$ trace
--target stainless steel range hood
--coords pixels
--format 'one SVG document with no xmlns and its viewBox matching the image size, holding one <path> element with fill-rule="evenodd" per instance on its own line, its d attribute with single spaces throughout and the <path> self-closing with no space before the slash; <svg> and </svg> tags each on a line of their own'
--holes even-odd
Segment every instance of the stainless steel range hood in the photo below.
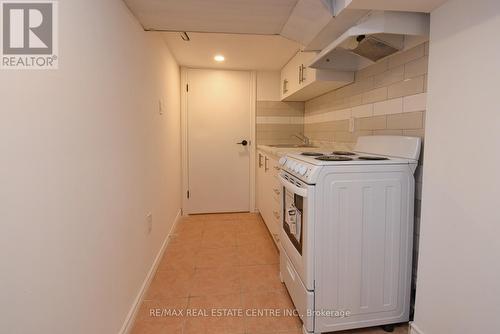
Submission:
<svg viewBox="0 0 500 334">
<path fill-rule="evenodd" d="M 309 66 L 315 68 L 321 68 L 334 69 L 344 71 L 356 71 L 372 64 L 379 60 L 404 49 L 405 43 L 410 36 L 417 36 L 428 37 L 429 31 L 429 14 L 409 12 L 373 11 L 358 22 L 358 24 L 348 30 L 336 40 L 326 47 L 312 62 Z"/>
</svg>

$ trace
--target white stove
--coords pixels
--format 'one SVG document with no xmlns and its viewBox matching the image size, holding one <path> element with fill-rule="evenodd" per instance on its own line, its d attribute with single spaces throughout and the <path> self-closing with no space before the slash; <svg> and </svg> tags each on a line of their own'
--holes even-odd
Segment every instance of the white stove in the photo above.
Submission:
<svg viewBox="0 0 500 334">
<path fill-rule="evenodd" d="M 420 151 L 421 142 L 419 138 L 394 136 L 367 136 L 360 137 L 353 151 L 326 151 L 322 150 L 290 154 L 281 158 L 279 162 L 283 170 L 297 177 L 301 180 L 309 184 L 315 184 L 322 166 L 353 166 L 364 165 L 397 164 L 397 165 L 406 164 L 415 169 L 417 164 Z"/>
<path fill-rule="evenodd" d="M 395 136 L 370 136 L 359 138 L 353 152 L 340 152 L 324 151 L 289 154 L 280 160 L 282 168 L 279 177 L 283 186 L 280 273 L 283 280 L 302 319 L 304 333 L 320 333 L 391 324 L 408 321 L 409 316 L 413 228 L 414 172 L 417 166 L 421 143 L 419 138 Z"/>
</svg>

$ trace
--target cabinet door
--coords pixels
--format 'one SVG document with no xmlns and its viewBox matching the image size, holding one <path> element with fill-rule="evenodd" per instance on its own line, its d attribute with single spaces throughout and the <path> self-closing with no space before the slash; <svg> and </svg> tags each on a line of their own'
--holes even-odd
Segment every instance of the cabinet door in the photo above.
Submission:
<svg viewBox="0 0 500 334">
<path fill-rule="evenodd" d="M 263 157 L 263 165 L 262 188 L 261 187 L 262 194 L 262 211 L 261 213 L 266 224 L 269 230 L 271 230 L 270 223 L 272 220 L 272 205 L 271 198 L 272 200 L 270 181 L 269 177 L 270 173 L 270 160 L 268 156 L 264 154 Z"/>
<path fill-rule="evenodd" d="M 315 52 L 300 52 L 298 55 L 298 59 L 300 70 L 301 68 L 300 79 L 300 86 L 306 86 L 312 82 L 316 81 L 316 69 L 315 69 L 308 67 L 309 63 L 313 60 L 317 53 Z"/>
<path fill-rule="evenodd" d="M 283 68 L 281 73 L 282 77 L 282 87 L 281 101 L 306 101 L 331 91 L 350 84 L 354 81 L 354 72 L 348 72 L 323 69 L 315 69 L 308 66 L 317 54 L 317 52 L 303 52 L 299 51 Z M 287 81 L 286 94 L 283 90 L 283 83 Z"/>
<path fill-rule="evenodd" d="M 284 66 L 281 72 L 281 93 L 283 98 L 292 94 L 298 90 L 300 85 L 299 84 L 299 70 L 300 60 L 296 55 Z"/>
<path fill-rule="evenodd" d="M 262 214 L 264 201 L 263 199 L 264 189 L 265 178 L 264 163 L 264 155 L 263 153 L 259 151 L 257 155 L 257 162 L 256 185 L 256 206 L 259 212 Z"/>
<path fill-rule="evenodd" d="M 257 176 L 257 207 L 275 243 L 279 246 L 279 233 L 281 221 L 281 187 L 277 176 L 279 171 L 279 167 L 278 159 L 259 151 L 257 165 L 258 169 Z"/>
<path fill-rule="evenodd" d="M 279 234 L 281 219 L 281 190 L 280 183 L 278 177 L 279 167 L 278 160 L 273 157 L 268 157 L 268 170 L 266 174 L 266 202 L 269 206 L 268 211 L 269 209 L 269 221 L 265 223 L 267 223 L 270 232 L 276 244 L 279 244 Z"/>
</svg>

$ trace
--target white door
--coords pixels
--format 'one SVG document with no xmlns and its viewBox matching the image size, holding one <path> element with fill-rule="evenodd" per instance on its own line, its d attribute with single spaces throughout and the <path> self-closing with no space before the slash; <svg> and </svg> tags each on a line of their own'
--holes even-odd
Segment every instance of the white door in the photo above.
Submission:
<svg viewBox="0 0 500 334">
<path fill-rule="evenodd" d="M 187 96 L 187 130 L 188 184 L 189 196 L 186 211 L 192 213 L 243 212 L 250 211 L 250 174 L 251 136 L 253 96 L 252 91 L 252 76 L 250 72 L 188 69 L 187 74 L 188 91 Z M 246 141 L 247 145 L 239 144 Z"/>
</svg>

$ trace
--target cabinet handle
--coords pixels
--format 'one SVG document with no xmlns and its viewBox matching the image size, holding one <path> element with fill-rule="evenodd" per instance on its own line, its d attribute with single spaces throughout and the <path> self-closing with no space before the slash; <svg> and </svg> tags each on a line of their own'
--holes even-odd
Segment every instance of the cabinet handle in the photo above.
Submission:
<svg viewBox="0 0 500 334">
<path fill-rule="evenodd" d="M 286 78 L 283 82 L 283 94 L 287 93 L 288 91 L 288 81 Z"/>
<path fill-rule="evenodd" d="M 269 169 L 268 167 L 268 163 L 269 159 L 266 155 L 265 159 L 265 163 L 264 164 L 266 173 Z"/>
<path fill-rule="evenodd" d="M 299 78 L 298 83 L 299 81 L 299 85 L 302 81 L 302 65 L 300 65 L 299 68 L 299 73 L 298 71 Z"/>
<path fill-rule="evenodd" d="M 263 164 L 262 163 L 262 154 L 259 153 L 259 163 L 258 161 L 259 168 L 261 168 Z"/>
<path fill-rule="evenodd" d="M 301 83 L 305 81 L 306 80 L 305 71 L 306 73 L 306 68 L 302 63 L 301 68 Z"/>
</svg>

